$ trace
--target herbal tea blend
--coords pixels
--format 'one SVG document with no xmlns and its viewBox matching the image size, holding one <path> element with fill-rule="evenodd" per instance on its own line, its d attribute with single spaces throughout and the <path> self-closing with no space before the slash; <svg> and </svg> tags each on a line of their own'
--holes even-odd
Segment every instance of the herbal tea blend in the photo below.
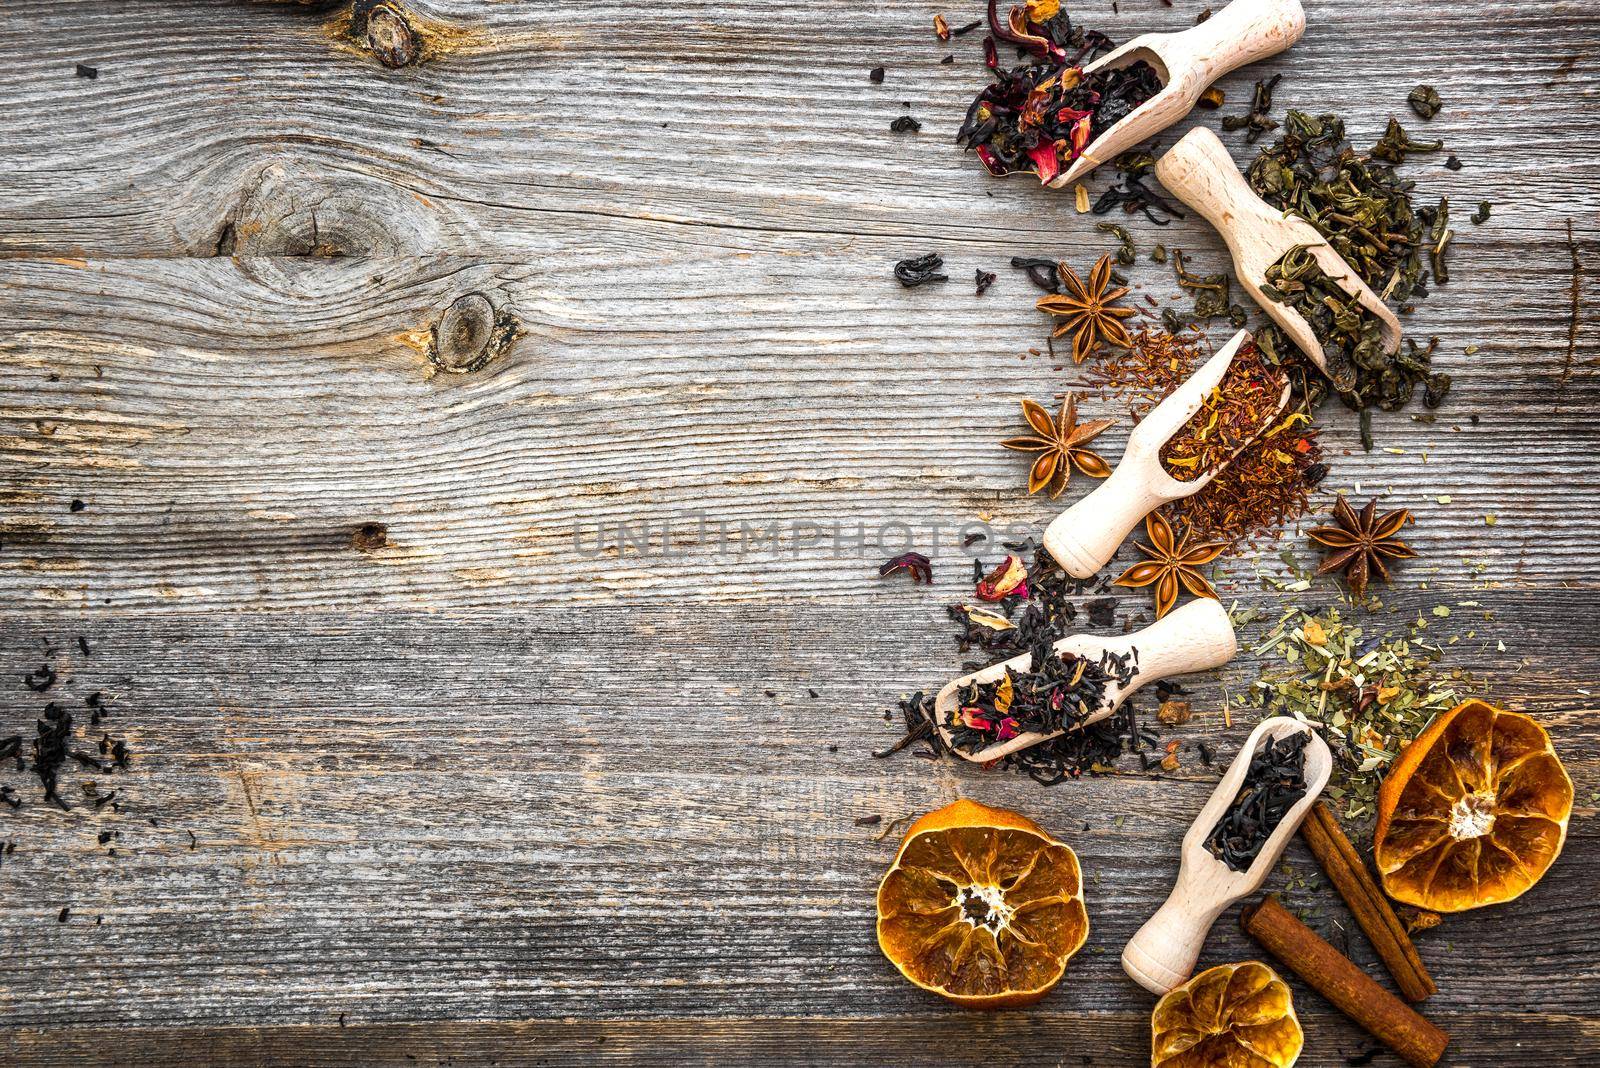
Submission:
<svg viewBox="0 0 1600 1068">
<path fill-rule="evenodd" d="M 996 72 L 997 80 L 977 97 L 956 137 L 960 146 L 974 151 L 992 175 L 1002 176 L 1018 172 L 1032 173 L 1047 184 L 1078 159 L 1095 139 L 1157 93 L 1162 87 L 1158 74 L 1147 62 L 1139 61 L 1127 67 L 1084 75 L 1079 67 L 1022 66 L 1005 73 Z"/>
<path fill-rule="evenodd" d="M 1414 142 L 1394 119 L 1371 153 L 1357 153 L 1345 138 L 1344 121 L 1331 114 L 1316 116 L 1291 110 L 1283 139 L 1261 152 L 1248 169 L 1249 184 L 1267 203 L 1303 217 L 1382 299 L 1398 302 L 1405 313 L 1413 297 L 1426 297 L 1428 269 L 1439 284 L 1449 281 L 1444 257 L 1451 238 L 1447 201 L 1432 208 L 1412 208 L 1412 183 L 1397 176 L 1395 168 L 1412 152 L 1436 152 L 1443 144 Z M 1305 315 L 1323 344 L 1335 390 L 1350 408 L 1396 410 L 1406 405 L 1419 382 L 1425 384 L 1427 404 L 1437 406 L 1449 388 L 1450 376 L 1430 372 L 1429 352 L 1409 344 L 1393 355 L 1383 354 L 1373 319 L 1302 255 L 1268 273 L 1268 285 L 1286 292 L 1289 304 Z M 1272 358 L 1291 364 L 1297 361 L 1281 330 L 1267 326 L 1256 339 Z M 1323 388 L 1315 376 L 1306 376 L 1303 390 L 1315 404 Z M 1316 301 L 1324 301 L 1321 313 L 1305 313 Z"/>
<path fill-rule="evenodd" d="M 1265 362 L 1258 347 L 1249 340 L 1243 342 L 1219 384 L 1208 394 L 1199 411 L 1164 444 L 1160 455 L 1166 469 L 1177 481 L 1192 481 L 1215 470 L 1277 417 L 1287 377 L 1280 368 Z"/>
<path fill-rule="evenodd" d="M 974 151 L 990 173 L 999 176 L 1020 172 L 1036 174 L 1042 183 L 1049 183 L 1081 155 L 1089 144 L 1163 88 L 1158 72 L 1142 59 L 1124 68 L 1084 75 L 1081 63 L 1112 47 L 1105 35 L 1075 28 L 1060 5 L 1030 3 L 1024 8 L 1011 8 L 1007 26 L 999 22 L 995 0 L 988 5 L 991 36 L 985 39 L 985 59 L 996 80 L 976 97 L 957 135 L 957 144 Z M 995 41 L 1017 46 L 1038 62 L 1002 71 Z"/>
<path fill-rule="evenodd" d="M 1311 736 L 1308 731 L 1296 731 L 1283 739 L 1265 739 L 1253 754 L 1238 795 L 1207 837 L 1206 848 L 1235 872 L 1246 871 L 1290 809 L 1307 794 L 1304 774 L 1305 748 Z"/>
<path fill-rule="evenodd" d="M 1021 672 L 1010 669 L 995 683 L 972 683 L 957 692 L 956 707 L 951 710 L 945 725 L 954 747 L 970 754 L 1025 733 L 1052 734 L 1080 723 L 1105 702 L 1107 686 L 1114 682 L 1127 683 L 1137 666 L 1137 656 L 1116 656 L 1106 652 L 1097 662 L 1071 654 L 1058 655 L 1048 640 L 1033 647 L 1029 670 Z"/>
<path fill-rule="evenodd" d="M 1334 773 L 1326 795 L 1343 805 L 1347 819 L 1370 813 L 1381 775 L 1400 750 L 1436 715 L 1460 703 L 1470 682 L 1459 670 L 1442 672 L 1443 647 L 1425 638 L 1427 623 L 1420 617 L 1401 634 L 1374 633 L 1346 619 L 1336 607 L 1317 615 L 1290 608 L 1251 652 L 1256 658 L 1276 658 L 1276 665 L 1266 659 L 1246 701 L 1260 708 L 1262 716 L 1287 715 L 1319 725 L 1334 755 Z"/>
</svg>

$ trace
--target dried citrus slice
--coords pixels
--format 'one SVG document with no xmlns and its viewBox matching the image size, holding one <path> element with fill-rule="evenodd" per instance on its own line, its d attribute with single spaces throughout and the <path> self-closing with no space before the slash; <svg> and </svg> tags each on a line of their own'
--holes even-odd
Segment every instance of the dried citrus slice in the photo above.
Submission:
<svg viewBox="0 0 1600 1068">
<path fill-rule="evenodd" d="M 1213 967 L 1162 996 L 1152 1015 L 1152 1068 L 1286 1068 L 1297 1061 L 1303 1046 L 1303 1033 L 1294 1010 L 1289 988 L 1271 968 L 1254 961 Z"/>
<path fill-rule="evenodd" d="M 1537 882 L 1562 850 L 1573 801 L 1573 787 L 1543 728 L 1527 715 L 1501 710 L 1474 699 L 1436 718 L 1397 758 L 1378 795 L 1375 857 L 1386 891 L 1397 900 L 1438 912 L 1459 911 L 1514 899 Z"/>
<path fill-rule="evenodd" d="M 1089 931 L 1080 868 L 1074 852 L 1023 816 L 963 799 L 922 817 L 910 827 L 893 865 L 879 886 L 877 932 L 880 949 L 913 984 L 968 1007 L 997 1008 L 1026 1005 L 1039 1000 L 1060 980 L 1071 957 L 1081 948 Z"/>
</svg>

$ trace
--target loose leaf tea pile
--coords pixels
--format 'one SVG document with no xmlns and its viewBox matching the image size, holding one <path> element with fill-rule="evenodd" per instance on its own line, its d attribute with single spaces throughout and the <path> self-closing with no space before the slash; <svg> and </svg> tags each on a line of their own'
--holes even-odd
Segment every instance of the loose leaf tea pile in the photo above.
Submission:
<svg viewBox="0 0 1600 1068">
<path fill-rule="evenodd" d="M 1271 205 L 1296 214 L 1310 223 L 1380 296 L 1404 304 L 1412 298 L 1423 279 L 1426 231 L 1412 204 L 1412 183 L 1397 176 L 1395 168 L 1409 150 L 1435 150 L 1439 145 L 1420 145 L 1407 139 L 1397 123 L 1372 154 L 1357 153 L 1345 137 L 1344 121 L 1334 115 L 1313 116 L 1299 111 L 1288 112 L 1284 137 L 1258 155 L 1246 171 L 1250 187 Z M 1380 150 L 1388 159 L 1375 158 Z"/>
<path fill-rule="evenodd" d="M 1309 491 L 1326 473 L 1315 431 L 1302 409 L 1284 415 L 1258 439 L 1244 448 L 1202 491 L 1167 505 L 1163 510 L 1174 521 L 1234 547 L 1246 541 L 1274 533 L 1306 511 Z M 1192 340 L 1157 330 L 1142 329 L 1133 333 L 1133 345 L 1094 364 L 1089 377 L 1096 384 L 1122 392 L 1129 400 L 1129 413 L 1137 421 L 1186 379 L 1202 359 Z"/>
<path fill-rule="evenodd" d="M 1026 543 L 1010 546 L 1014 553 L 988 573 L 978 567 L 975 592 L 983 603 L 951 605 L 947 611 L 958 627 L 954 640 L 962 652 L 981 648 L 993 661 L 1052 647 L 1054 642 L 1074 632 L 1080 609 L 1073 599 L 1090 591 L 1090 584 L 1070 578 L 1045 551 Z M 993 766 L 1025 773 L 1042 785 L 1054 785 L 1089 774 L 1112 773 L 1123 754 L 1136 753 L 1144 769 L 1155 765 L 1146 752 L 1157 744 L 1155 735 L 1140 726 L 1131 700 L 1110 716 L 1003 758 Z M 916 745 L 913 754 L 934 761 L 950 752 L 936 728 L 934 697 L 918 692 L 898 704 L 905 733 L 897 742 L 872 754 L 881 759 Z M 1085 603 L 1089 624 L 1098 628 L 1111 628 L 1116 622 L 1114 598 L 1100 597 Z M 1118 677 L 1134 663 L 1129 661 L 1093 665 L 1108 678 Z M 1020 554 L 1033 551 L 1033 564 L 1022 567 Z M 970 664 L 968 671 L 985 665 Z"/>
<path fill-rule="evenodd" d="M 1290 715 L 1319 726 L 1335 755 L 1334 774 L 1327 795 L 1346 804 L 1346 816 L 1353 818 L 1370 812 L 1382 772 L 1403 746 L 1437 714 L 1458 705 L 1465 693 L 1455 685 L 1467 681 L 1458 669 L 1441 678 L 1442 647 L 1425 639 L 1426 622 L 1419 618 L 1405 634 L 1368 636 L 1364 627 L 1347 622 L 1336 607 L 1315 615 L 1296 608 L 1287 611 L 1251 653 L 1258 658 L 1276 657 L 1277 664 L 1264 664 L 1246 699 L 1267 715 Z"/>
<path fill-rule="evenodd" d="M 975 576 L 975 596 L 991 605 L 955 604 L 947 612 L 960 628 L 954 640 L 962 653 L 978 647 L 1003 659 L 1067 636 L 1079 613 L 1071 597 L 1082 590 L 1082 585 L 1071 579 L 1044 550 L 1037 550 L 1031 567 L 1023 564 L 1021 555 L 1011 554 L 995 569 Z M 1020 554 L 1029 546 L 1016 546 Z"/>
<path fill-rule="evenodd" d="M 1020 172 L 1035 174 L 1043 184 L 1052 181 L 1108 129 L 1155 95 L 1163 87 L 1158 72 L 1143 59 L 1121 68 L 1085 75 L 1080 64 L 1112 44 L 1104 35 L 1077 30 L 1057 0 L 1029 0 L 1025 8 L 1012 8 L 1006 26 L 997 19 L 996 0 L 989 0 L 990 37 L 985 40 L 985 58 L 995 80 L 975 98 L 957 135 L 957 143 L 975 153 L 990 173 L 999 176 Z M 1020 48 L 1039 62 L 1002 70 L 995 40 Z"/>
<path fill-rule="evenodd" d="M 957 691 L 955 704 L 944 725 L 955 748 L 971 754 L 1024 733 L 1050 734 L 1079 724 L 1104 703 L 1108 685 L 1114 681 L 1126 684 L 1137 667 L 1137 656 L 1104 655 L 1097 661 L 1071 654 L 1057 655 L 1051 642 L 1043 641 L 1032 648 L 1029 668 L 1023 672 L 1008 668 L 997 682 L 971 683 Z"/>
<path fill-rule="evenodd" d="M 1307 794 L 1304 773 L 1305 749 L 1310 737 L 1309 731 L 1298 730 L 1282 739 L 1265 738 L 1252 757 L 1238 795 L 1207 837 L 1206 848 L 1234 871 L 1241 872 L 1248 869 L 1289 810 Z"/>
<path fill-rule="evenodd" d="M 1018 172 L 1032 173 L 1047 184 L 1074 162 L 1096 138 L 1157 93 L 1162 88 L 1157 72 L 1142 60 L 1125 68 L 1101 71 L 1085 76 L 1078 67 L 1023 66 L 996 75 L 996 81 L 978 95 L 958 133 L 958 143 L 974 152 L 991 174 L 1002 176 Z"/>
<path fill-rule="evenodd" d="M 1287 378 L 1281 369 L 1264 361 L 1258 347 L 1249 340 L 1243 342 L 1219 384 L 1210 391 L 1197 413 L 1164 444 L 1160 456 L 1168 472 L 1178 481 L 1192 481 L 1215 470 L 1250 440 L 1276 420 Z"/>
<path fill-rule="evenodd" d="M 1357 153 L 1346 139 L 1344 123 L 1338 116 L 1289 111 L 1283 138 L 1260 153 L 1248 168 L 1249 185 L 1269 204 L 1303 217 L 1381 298 L 1399 303 L 1406 312 L 1413 297 L 1426 297 L 1428 269 L 1441 285 L 1449 279 L 1443 256 L 1450 240 L 1447 201 L 1436 208 L 1412 208 L 1413 183 L 1398 176 L 1395 169 L 1411 152 L 1439 150 L 1440 142 L 1420 143 L 1411 139 L 1395 119 L 1370 154 Z M 1335 390 L 1350 408 L 1396 410 L 1407 404 L 1418 382 L 1426 382 L 1429 405 L 1440 403 L 1449 386 L 1449 376 L 1430 373 L 1429 351 L 1407 345 L 1391 356 L 1375 343 L 1376 327 L 1367 315 L 1303 253 L 1296 253 L 1270 271 L 1267 281 L 1309 320 L 1323 342 Z M 1289 363 L 1297 361 L 1293 347 L 1275 326 L 1266 327 L 1256 338 L 1269 355 Z M 1316 375 L 1303 378 L 1314 403 L 1323 389 Z M 1306 314 L 1313 301 L 1327 301 L 1320 312 Z"/>
<path fill-rule="evenodd" d="M 1393 411 L 1408 402 L 1417 382 L 1425 380 L 1429 370 L 1426 352 L 1418 361 L 1404 349 L 1390 356 L 1383 337 L 1383 321 L 1364 306 L 1358 296 L 1327 274 L 1306 246 L 1296 246 L 1266 270 L 1262 293 L 1269 299 L 1290 307 L 1304 318 L 1320 344 L 1329 381 L 1348 405 L 1359 410 L 1375 405 Z M 1278 346 L 1281 335 L 1274 327 L 1271 337 L 1263 342 L 1278 360 L 1292 359 L 1292 350 Z"/>
</svg>

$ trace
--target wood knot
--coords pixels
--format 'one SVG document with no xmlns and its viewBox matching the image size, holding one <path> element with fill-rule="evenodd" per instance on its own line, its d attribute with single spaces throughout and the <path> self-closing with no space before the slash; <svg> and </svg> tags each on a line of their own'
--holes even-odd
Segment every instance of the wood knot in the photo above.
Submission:
<svg viewBox="0 0 1600 1068">
<path fill-rule="evenodd" d="M 352 28 L 357 40 L 364 40 L 367 47 L 378 61 L 388 68 L 399 69 L 412 65 L 420 59 L 422 49 L 418 33 L 413 28 L 403 8 L 386 0 L 357 0 L 352 10 L 354 22 Z"/>
<path fill-rule="evenodd" d="M 510 315 L 497 311 L 487 296 L 480 292 L 472 292 L 457 298 L 443 312 L 434 326 L 427 352 L 428 359 L 442 369 L 452 373 L 466 373 L 477 370 L 507 351 L 517 335 L 517 323 Z"/>
<path fill-rule="evenodd" d="M 366 553 L 374 552 L 388 546 L 387 528 L 385 524 L 377 522 L 368 522 L 358 526 L 351 536 L 351 544 L 354 549 Z"/>
<path fill-rule="evenodd" d="M 326 161 L 285 150 L 267 165 L 239 172 L 234 182 L 238 201 L 226 214 L 216 235 L 196 250 L 219 256 L 365 257 L 382 258 L 411 254 L 417 247 L 438 243 L 442 218 L 436 209 L 423 207 L 411 193 L 387 181 L 342 170 L 330 170 Z"/>
</svg>

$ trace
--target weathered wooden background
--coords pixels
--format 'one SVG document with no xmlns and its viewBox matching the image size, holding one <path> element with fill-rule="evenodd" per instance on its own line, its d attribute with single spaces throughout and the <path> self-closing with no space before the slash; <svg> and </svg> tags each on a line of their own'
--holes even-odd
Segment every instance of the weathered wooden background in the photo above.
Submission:
<svg viewBox="0 0 1600 1068">
<path fill-rule="evenodd" d="M 0 4 L 0 601 L 0 734 L 28 733 L 44 701 L 115 695 L 109 729 L 135 752 L 115 806 L 93 809 L 69 773 L 66 814 L 41 804 L 29 775 L 0 772 L 27 802 L 0 822 L 0 1054 L 6 1064 L 796 1062 L 1141 1064 L 1151 1002 L 1117 967 L 1121 945 L 1166 892 L 1183 828 L 1213 781 L 1193 760 L 1169 779 L 1131 775 L 1045 788 L 971 768 L 866 756 L 895 736 L 881 709 L 957 668 L 941 607 L 968 588 L 960 527 L 980 519 L 1037 532 L 1059 506 L 1023 494 L 1024 463 L 994 444 L 1015 430 L 1019 397 L 1047 398 L 1077 378 L 1025 353 L 1045 332 L 1011 254 L 1063 256 L 1082 266 L 1111 244 L 1059 194 L 988 178 L 950 139 L 982 78 L 978 33 L 941 45 L 930 31 L 935 10 L 958 26 L 981 11 L 922 2 L 407 3 L 424 44 L 409 66 L 383 66 L 340 4 L 3 0 Z M 1412 166 L 1422 196 L 1451 195 L 1459 222 L 1452 279 L 1409 320 L 1457 383 L 1436 424 L 1380 417 L 1378 452 L 1361 454 L 1349 412 L 1327 409 L 1333 489 L 1384 491 L 1415 510 L 1422 561 L 1404 572 L 1380 627 L 1464 598 L 1498 613 L 1492 626 L 1465 609 L 1433 628 L 1499 701 L 1540 714 L 1578 782 L 1579 808 L 1563 860 L 1519 903 L 1450 920 L 1421 943 L 1441 990 L 1426 1012 L 1455 1035 L 1451 1064 L 1594 1064 L 1600 1057 L 1600 875 L 1597 572 L 1600 237 L 1600 14 L 1590 0 L 1308 0 L 1309 33 L 1290 53 L 1226 79 L 1226 114 L 1242 112 L 1254 77 L 1283 71 L 1277 107 L 1338 110 L 1369 143 L 1394 112 L 1461 156 Z M 874 945 L 871 896 L 893 846 L 856 818 L 916 814 L 961 795 L 1025 810 L 1072 842 L 1087 870 L 1092 939 L 1061 987 L 1035 1010 L 988 1017 L 950 1011 L 899 980 Z M 1160 230 L 1136 220 L 1137 282 L 1163 301 L 1177 295 L 1169 269 L 1142 259 L 1157 238 L 1220 271 L 1220 243 L 1195 221 Z M 1200 0 L 1123 0 L 1074 10 L 1115 37 L 1191 24 Z M 1296 985 L 1311 1065 L 1341 1065 L 1371 1045 L 1314 994 Z M 1198 717 L 1181 735 L 1233 751 L 1251 717 L 1223 726 L 1220 696 L 1255 677 L 1248 656 L 1196 686 Z M 1269 610 L 1332 600 L 1331 584 L 1297 595 L 1260 590 L 1247 558 L 1220 569 L 1223 594 Z M 905 535 L 937 557 L 932 591 L 874 575 Z M 952 283 L 904 292 L 888 276 L 894 260 L 931 249 L 947 257 Z M 1294 891 L 1329 932 L 1349 921 L 1331 891 Z M 1431 124 L 1409 117 L 1404 94 L 1426 80 L 1446 101 Z M 1254 955 L 1226 916 L 1203 960 Z M 62 680 L 41 696 L 20 679 L 44 661 Z M 981 300 L 969 288 L 975 266 L 1002 274 Z M 922 132 L 890 134 L 906 101 Z M 1465 222 L 1478 199 L 1495 205 L 1487 225 Z M 1587 302 L 1569 349 L 1573 287 Z"/>
</svg>

